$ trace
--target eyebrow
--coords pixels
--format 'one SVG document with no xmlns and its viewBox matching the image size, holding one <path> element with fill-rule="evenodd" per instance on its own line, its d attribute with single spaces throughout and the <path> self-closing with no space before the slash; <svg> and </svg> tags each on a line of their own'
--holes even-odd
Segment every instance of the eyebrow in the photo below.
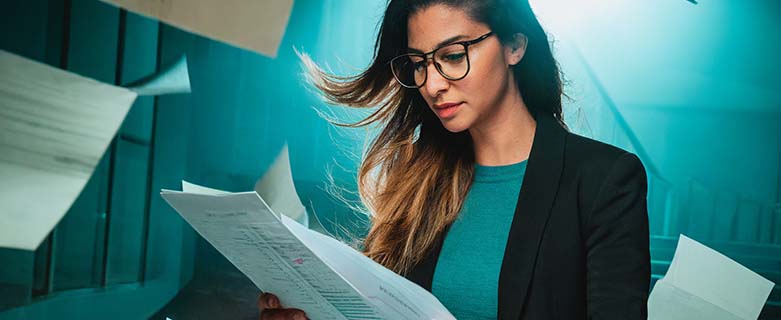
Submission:
<svg viewBox="0 0 781 320">
<path fill-rule="evenodd" d="M 458 40 L 463 39 L 468 37 L 465 35 L 458 35 L 449 38 L 440 42 L 435 46 L 434 50 L 457 41 Z M 421 50 L 409 47 L 408 51 L 421 54 L 425 52 Z"/>
</svg>

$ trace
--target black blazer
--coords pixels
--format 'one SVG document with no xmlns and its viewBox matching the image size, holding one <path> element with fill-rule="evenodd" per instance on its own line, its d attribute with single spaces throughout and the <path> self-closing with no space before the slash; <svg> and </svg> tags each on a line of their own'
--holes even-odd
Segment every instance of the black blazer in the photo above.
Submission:
<svg viewBox="0 0 781 320">
<path fill-rule="evenodd" d="M 646 172 L 640 160 L 633 154 L 615 147 L 567 132 L 552 116 L 538 116 L 536 132 L 509 235 L 499 278 L 498 319 L 646 319 L 650 277 L 650 264 Z M 407 274 L 408 278 L 430 291 L 433 276 L 444 234 L 427 256 Z M 464 292 L 464 297 L 468 299 L 470 292 Z"/>
</svg>

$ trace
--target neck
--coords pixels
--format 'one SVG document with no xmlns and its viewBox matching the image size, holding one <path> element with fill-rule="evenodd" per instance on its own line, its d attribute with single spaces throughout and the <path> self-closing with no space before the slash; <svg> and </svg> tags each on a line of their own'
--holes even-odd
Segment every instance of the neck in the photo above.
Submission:
<svg viewBox="0 0 781 320">
<path fill-rule="evenodd" d="M 476 162 L 480 165 L 489 166 L 497 166 L 513 164 L 528 159 L 531 149 L 536 129 L 536 122 L 529 112 L 516 87 L 512 85 L 509 91 L 499 103 L 495 112 L 487 119 L 481 119 L 480 123 L 469 129 L 473 142 Z"/>
</svg>

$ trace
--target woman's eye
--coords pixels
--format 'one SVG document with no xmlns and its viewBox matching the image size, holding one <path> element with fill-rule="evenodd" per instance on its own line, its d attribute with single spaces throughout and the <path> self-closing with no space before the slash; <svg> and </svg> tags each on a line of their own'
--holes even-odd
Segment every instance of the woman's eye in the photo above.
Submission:
<svg viewBox="0 0 781 320">
<path fill-rule="evenodd" d="M 425 69 L 425 61 L 421 61 L 413 64 L 413 67 L 416 72 L 419 72 Z"/>
<path fill-rule="evenodd" d="M 445 61 L 450 61 L 457 62 L 464 58 L 465 57 L 465 53 L 461 52 L 462 53 L 453 53 L 445 55 L 444 58 Z"/>
</svg>

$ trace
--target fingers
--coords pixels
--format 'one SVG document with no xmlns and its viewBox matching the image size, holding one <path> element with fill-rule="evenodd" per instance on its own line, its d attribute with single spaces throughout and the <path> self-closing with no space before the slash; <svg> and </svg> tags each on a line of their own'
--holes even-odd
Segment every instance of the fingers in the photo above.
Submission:
<svg viewBox="0 0 781 320">
<path fill-rule="evenodd" d="M 278 298 L 274 294 L 268 293 L 262 293 L 258 299 L 258 306 L 260 311 L 268 309 L 273 309 L 282 308 Z"/>
<path fill-rule="evenodd" d="M 292 308 L 282 308 L 281 303 L 276 295 L 269 293 L 262 293 L 258 299 L 258 307 L 261 313 L 260 320 L 308 320 L 304 311 Z"/>
<path fill-rule="evenodd" d="M 260 320 L 306 320 L 308 319 L 303 311 L 298 309 L 294 309 L 266 309 L 261 312 Z"/>
</svg>

